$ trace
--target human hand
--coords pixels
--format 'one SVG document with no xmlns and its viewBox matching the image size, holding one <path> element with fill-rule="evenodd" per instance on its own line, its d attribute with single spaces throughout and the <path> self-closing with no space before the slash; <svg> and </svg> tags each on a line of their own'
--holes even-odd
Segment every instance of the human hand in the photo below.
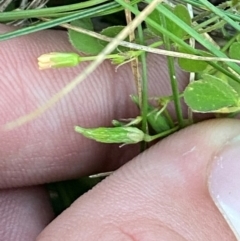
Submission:
<svg viewBox="0 0 240 241">
<path fill-rule="evenodd" d="M 195 240 L 236 240 L 230 229 L 209 195 L 208 181 L 216 196 L 221 192 L 231 190 L 231 194 L 238 193 L 230 186 L 224 185 L 234 180 L 236 185 L 238 181 L 235 170 L 239 170 L 237 162 L 229 152 L 228 155 L 218 153 L 229 148 L 223 146 L 240 133 L 240 128 L 237 120 L 214 120 L 202 123 L 183 130 L 167 138 L 126 164 L 92 190 L 78 199 L 71 207 L 53 221 L 38 237 L 39 241 L 62 240 L 104 240 L 149 240 Z M 1 133 L 0 194 L 1 229 L 0 234 L 1 240 L 33 240 L 51 220 L 53 216 L 46 192 L 40 185 L 44 183 L 79 177 L 87 174 L 115 169 L 122 165 L 136 155 L 137 151 L 133 146 L 127 146 L 120 150 L 117 145 L 105 145 L 86 139 L 73 131 L 73 126 L 77 124 L 86 127 L 106 126 L 113 119 L 136 116 L 137 111 L 128 97 L 134 90 L 130 69 L 126 66 L 119 68 L 117 74 L 111 65 L 106 62 L 71 93 L 38 119 L 11 131 Z M 44 103 L 77 75 L 84 65 L 79 66 L 79 68 L 39 71 L 36 65 L 36 58 L 43 53 L 54 51 L 72 51 L 67 41 L 66 33 L 58 31 L 52 32 L 47 31 L 1 43 L 1 73 L 0 104 L 2 112 L 0 125 L 28 113 Z M 171 93 L 167 82 L 167 69 L 162 57 L 151 56 L 149 67 L 150 95 L 157 95 Z M 179 73 L 182 87 L 186 84 L 187 78 L 183 73 Z M 224 172 L 219 177 L 215 175 L 217 169 Z M 6 27 L 1 26 L 2 31 L 6 31 Z M 231 208 L 240 209 L 231 204 Z M 215 170 L 212 175 L 210 170 Z M 217 166 L 219 162 L 224 164 Z"/>
</svg>

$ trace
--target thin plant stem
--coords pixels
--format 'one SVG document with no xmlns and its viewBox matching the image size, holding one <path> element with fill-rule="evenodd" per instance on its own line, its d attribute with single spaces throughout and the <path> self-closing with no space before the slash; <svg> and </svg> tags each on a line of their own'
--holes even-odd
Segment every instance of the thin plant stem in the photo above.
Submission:
<svg viewBox="0 0 240 241">
<path fill-rule="evenodd" d="M 204 29 L 200 30 L 199 31 L 200 34 L 205 33 L 211 32 L 215 30 L 223 27 L 226 23 L 224 20 L 221 21 L 215 24 Z"/>
<path fill-rule="evenodd" d="M 182 128 L 184 126 L 184 122 L 183 117 L 181 106 L 179 94 L 178 85 L 176 78 L 176 74 L 174 64 L 174 58 L 170 56 L 167 56 L 168 71 L 169 73 L 170 80 L 173 96 L 174 104 L 178 122 L 180 128 Z M 169 38 L 165 35 L 163 35 L 163 39 L 164 43 L 166 49 L 169 50 L 171 49 L 171 44 Z M 160 15 L 163 26 L 165 28 L 167 28 L 165 16 Z"/>
<path fill-rule="evenodd" d="M 233 20 L 240 21 L 240 16 L 239 14 L 235 14 L 231 12 L 228 10 L 222 10 L 222 8 L 225 9 L 223 8 L 231 7 L 231 1 L 227 1 L 217 6 L 216 8 L 220 10 L 219 11 L 223 13 Z M 200 11 L 209 11 L 209 8 L 204 4 L 200 1 L 191 0 L 174 0 L 174 2 L 183 4 L 182 3 L 182 1 L 185 1 L 183 2 L 188 3 L 198 8 L 199 8 Z"/>
<path fill-rule="evenodd" d="M 237 68 L 240 72 L 240 69 L 238 65 L 230 63 L 231 62 L 238 62 L 235 60 L 230 59 L 220 51 L 213 45 L 207 42 L 206 41 L 203 37 L 196 32 L 189 26 L 178 18 L 170 11 L 168 9 L 164 8 L 163 12 L 166 17 L 170 18 L 171 15 L 172 19 L 172 22 L 175 18 L 177 24 L 187 32 L 191 36 L 198 40 L 203 46 L 207 45 L 209 48 L 209 50 L 219 57 L 220 60 L 223 56 L 225 60 L 227 65 L 233 69 Z M 181 39 L 177 37 L 172 33 L 167 30 L 149 18 L 146 18 L 145 21 L 146 22 L 161 33 L 166 35 L 174 42 L 185 48 L 195 54 L 200 54 L 199 59 L 206 61 L 206 60 L 207 59 L 214 58 L 216 57 L 208 57 L 207 56 L 205 60 L 200 58 L 205 58 L 201 55 L 205 55 L 206 54 L 201 51 L 193 48 L 186 43 Z M 219 65 L 213 62 L 212 63 L 213 59 L 212 60 L 212 61 L 208 63 L 211 65 L 234 80 L 240 83 L 240 79 L 238 78 L 233 74 L 229 71 L 223 68 Z M 139 15 L 139 11 L 138 11 L 131 6 L 123 2 L 124 7 L 129 8 L 135 15 Z M 160 52 L 171 52 L 171 51 L 155 49 L 155 53 Z M 155 8 L 159 10 L 159 6 L 163 7 L 163 5 L 159 5 Z M 191 58 L 188 54 L 190 60 L 194 58 Z M 144 47 L 145 49 L 144 50 L 148 48 L 149 47 Z M 169 54 L 168 56 L 174 56 Z M 148 52 L 152 52 L 147 50 L 146 50 Z M 163 10 L 161 9 L 160 13 Z M 146 1 L 149 2 L 149 0 Z M 164 11 L 167 10 L 167 12 Z M 180 25 L 178 24 L 181 23 Z M 234 71 L 237 72 L 239 71 Z"/>
<path fill-rule="evenodd" d="M 163 112 L 164 116 L 166 117 L 170 127 L 173 128 L 175 126 L 172 118 L 167 109 L 166 107 Z"/>
<path fill-rule="evenodd" d="M 135 83 L 138 96 L 139 100 L 140 108 L 142 104 L 142 87 L 141 78 L 139 70 L 139 64 L 138 57 L 134 57 L 130 63 L 131 64 L 131 68 L 134 78 Z M 126 20 L 127 24 L 130 24 L 132 20 L 132 14 L 130 10 L 126 9 L 125 8 L 125 12 Z M 134 42 L 135 38 L 135 33 L 134 31 L 129 34 L 129 42 Z M 130 3 L 130 0 L 125 0 L 126 3 Z M 138 7 L 135 3 L 134 7 L 137 9 L 138 9 Z"/>
<path fill-rule="evenodd" d="M 139 56 L 143 51 L 156 54 L 170 56 L 178 58 L 183 58 L 196 60 L 209 61 L 209 62 L 214 61 L 229 62 L 240 63 L 240 60 L 236 59 L 223 58 L 215 57 L 200 56 L 192 54 L 188 54 L 174 51 L 170 51 L 162 49 L 160 49 L 154 48 L 160 46 L 164 43 L 161 41 L 156 42 L 148 46 L 140 45 L 141 44 L 131 43 L 126 41 L 122 41 L 118 43 L 120 44 L 118 45 L 133 49 L 138 50 L 140 50 L 135 52 L 134 51 L 133 56 Z M 68 24 L 61 24 L 59 25 L 68 29 L 71 29 L 78 32 L 84 33 L 90 36 L 92 36 L 105 41 L 109 42 L 113 41 L 114 38 L 108 37 L 92 31 L 84 29 L 80 27 L 75 26 Z M 199 49 L 199 54 L 202 53 Z"/>
<path fill-rule="evenodd" d="M 222 47 L 221 51 L 225 52 L 232 44 L 233 43 L 234 43 L 239 35 L 239 33 L 236 33 L 238 34 L 234 34 L 236 35 L 234 36 Z"/>
<path fill-rule="evenodd" d="M 208 41 L 205 41 L 205 39 L 193 29 L 188 25 L 180 19 L 178 18 L 169 10 L 163 5 L 158 5 L 156 8 L 159 12 L 163 14 L 168 18 L 175 22 L 179 27 L 185 30 L 188 34 L 194 38 L 201 44 L 211 52 L 218 57 L 222 57 L 227 58 L 227 56 L 213 45 Z M 234 63 L 232 63 L 228 62 L 227 65 L 237 73 L 239 74 L 240 72 L 240 67 Z M 197 51 L 195 50 L 189 46 L 188 45 L 188 49 L 192 52 Z M 206 0 L 199 0 L 202 1 L 208 1 Z M 149 2 L 149 0 L 146 1 Z"/>
<path fill-rule="evenodd" d="M 146 52 L 144 52 L 140 55 L 142 70 L 142 85 L 141 83 L 142 89 L 142 99 L 138 101 L 141 101 L 140 109 L 141 107 L 142 126 L 142 131 L 147 134 L 148 134 L 147 118 L 148 110 L 148 84 L 147 69 Z M 144 45 L 144 37 L 142 27 L 140 24 L 138 27 L 138 35 L 140 42 L 140 44 Z M 142 151 L 144 151 L 146 148 L 146 143 L 142 143 L 141 150 Z"/>
<path fill-rule="evenodd" d="M 145 141 L 148 142 L 154 141 L 154 140 L 165 137 L 177 131 L 179 128 L 178 126 L 175 127 L 166 131 L 160 133 L 153 136 L 145 135 Z"/>
<path fill-rule="evenodd" d="M 234 21 L 229 17 L 226 15 L 228 14 L 224 13 L 226 12 L 219 9 L 212 4 L 207 0 L 199 0 L 199 2 L 200 2 L 211 11 L 231 25 L 232 27 L 239 31 L 240 31 L 240 28 L 239 23 L 238 23 Z"/>
<path fill-rule="evenodd" d="M 196 30 L 196 31 L 202 28 L 207 26 L 212 23 L 217 21 L 219 18 L 218 16 L 215 16 L 203 22 L 198 24 L 199 25 L 195 25 L 197 26 L 193 28 Z"/>
</svg>

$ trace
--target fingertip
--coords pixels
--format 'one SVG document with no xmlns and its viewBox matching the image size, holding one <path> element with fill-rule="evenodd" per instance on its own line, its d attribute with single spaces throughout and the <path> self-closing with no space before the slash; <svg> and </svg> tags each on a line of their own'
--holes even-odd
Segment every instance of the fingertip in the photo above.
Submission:
<svg viewBox="0 0 240 241">
<path fill-rule="evenodd" d="M 162 240 L 161 235 L 169 235 L 169 240 L 209 240 L 235 240 L 235 237 L 216 208 L 208 192 L 207 183 L 207 169 L 213 155 L 226 141 L 240 131 L 239 122 L 235 120 L 214 120 L 198 124 L 180 131 L 157 144 L 125 165 L 89 192 L 81 197 L 43 232 L 41 237 L 53 237 L 61 240 L 73 240 L 77 239 L 86 240 L 94 240 L 97 236 L 102 235 L 104 241 L 109 237 L 119 240 L 125 238 L 153 240 Z M 58 234 L 53 234 L 55 230 L 60 230 Z M 52 240 L 43 238 L 39 240 Z"/>
<path fill-rule="evenodd" d="M 54 217 L 54 216 L 46 190 L 42 187 L 30 187 L 32 188 L 12 189 L 6 189 L 0 191 L 0 209 L 1 217 L 0 221 L 1 229 L 1 240 L 5 240 L 9 241 L 18 240 L 30 241 L 35 240 L 37 236 Z"/>
</svg>

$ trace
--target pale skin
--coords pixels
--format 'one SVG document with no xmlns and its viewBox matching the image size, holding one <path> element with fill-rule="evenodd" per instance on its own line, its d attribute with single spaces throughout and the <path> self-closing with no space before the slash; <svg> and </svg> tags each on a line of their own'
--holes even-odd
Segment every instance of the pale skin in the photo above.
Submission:
<svg viewBox="0 0 240 241">
<path fill-rule="evenodd" d="M 137 153 L 137 149 L 130 145 L 119 149 L 117 145 L 103 145 L 87 139 L 72 131 L 75 124 L 87 127 L 107 126 L 112 119 L 135 117 L 138 112 L 128 96 L 135 91 L 129 65 L 119 68 L 117 74 L 110 63 L 106 62 L 71 93 L 38 119 L 14 130 L 0 133 L 0 151 L 1 155 L 0 166 L 0 228 L 0 237 L 4 240 L 73 241 L 77 240 L 86 241 L 92 240 L 107 241 L 129 240 L 166 241 L 197 241 L 205 240 L 214 241 L 223 240 L 232 241 L 236 239 L 210 197 L 207 184 L 208 169 L 211 164 L 211 156 L 229 139 L 240 133 L 238 120 L 223 120 L 207 121 L 183 130 L 158 143 L 147 151 L 131 160 Z M 41 105 L 76 76 L 85 65 L 67 69 L 38 71 L 36 59 L 41 54 L 53 51 L 74 51 L 68 42 L 66 32 L 56 31 L 47 31 L 0 43 L 0 91 L 1 125 L 33 110 Z M 81 197 L 67 210 L 54 220 L 47 193 L 41 185 L 48 182 L 70 179 L 94 173 L 115 169 L 121 166 L 121 168 L 94 189 Z M 149 62 L 150 95 L 170 93 L 167 78 L 167 69 L 163 58 L 151 56 Z M 187 74 L 179 73 L 178 78 L 182 87 L 187 83 Z M 1 26 L 0 32 L 10 31 L 8 27 Z"/>
</svg>

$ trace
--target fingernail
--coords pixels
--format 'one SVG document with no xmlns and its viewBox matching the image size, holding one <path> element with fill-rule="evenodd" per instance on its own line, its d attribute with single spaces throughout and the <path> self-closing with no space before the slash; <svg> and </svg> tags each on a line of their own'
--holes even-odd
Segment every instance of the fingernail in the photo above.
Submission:
<svg viewBox="0 0 240 241">
<path fill-rule="evenodd" d="M 240 240 L 240 136 L 235 138 L 225 145 L 221 151 L 216 155 L 214 157 L 213 163 L 211 167 L 211 170 L 208 181 L 210 195 L 218 208 L 236 236 L 237 240 Z"/>
</svg>

